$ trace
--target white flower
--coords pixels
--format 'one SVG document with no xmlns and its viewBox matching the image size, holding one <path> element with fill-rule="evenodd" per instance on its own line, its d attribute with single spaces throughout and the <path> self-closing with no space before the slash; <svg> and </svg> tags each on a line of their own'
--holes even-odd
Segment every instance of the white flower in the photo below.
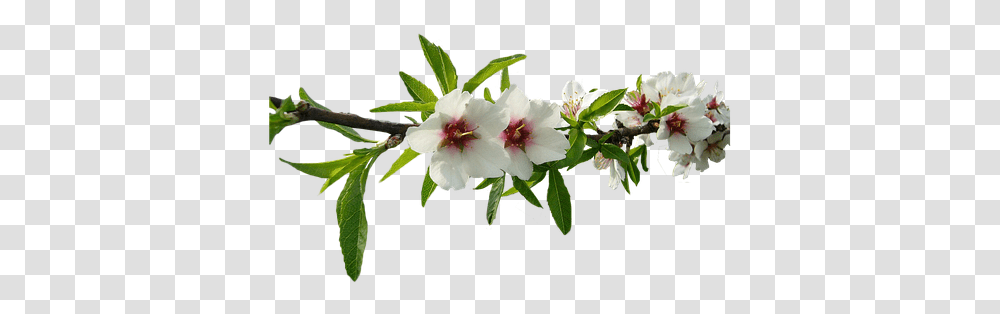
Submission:
<svg viewBox="0 0 1000 314">
<path fill-rule="evenodd" d="M 708 162 L 699 158 L 698 158 L 692 154 L 682 154 L 672 151 L 668 157 L 669 160 L 676 162 L 672 172 L 674 176 L 682 175 L 685 180 L 690 172 L 691 168 L 696 167 L 698 171 L 702 171 L 708 168 Z"/>
<path fill-rule="evenodd" d="M 716 132 L 704 140 L 695 144 L 694 151 L 696 157 L 703 160 L 710 160 L 717 163 L 722 161 L 725 157 L 725 153 L 724 148 L 729 145 L 729 132 Z"/>
<path fill-rule="evenodd" d="M 607 90 L 599 89 L 591 93 L 584 89 L 581 84 L 574 80 L 569 80 L 564 87 L 562 98 L 563 99 L 562 114 L 574 120 L 577 120 L 577 115 L 581 109 L 588 106 L 597 98 L 607 92 Z"/>
<path fill-rule="evenodd" d="M 531 177 L 533 170 L 532 163 L 539 164 L 565 158 L 566 150 L 570 148 L 570 144 L 564 135 L 554 129 L 562 121 L 558 113 L 558 106 L 551 102 L 539 100 L 529 100 L 517 86 L 512 86 L 496 101 L 495 105 L 509 109 L 510 119 L 506 129 L 499 134 L 499 138 L 510 157 L 511 163 L 503 170 L 526 181 Z"/>
<path fill-rule="evenodd" d="M 682 154 L 688 154 L 692 152 L 692 143 L 703 140 L 712 134 L 713 128 L 711 121 L 705 115 L 707 111 L 705 105 L 699 106 L 689 106 L 676 111 L 660 118 L 660 124 L 657 134 L 657 139 L 668 141 L 668 148 L 672 151 Z"/>
<path fill-rule="evenodd" d="M 704 81 L 696 83 L 693 75 L 689 73 L 680 73 L 675 76 L 672 72 L 662 72 L 653 76 L 642 84 L 642 91 L 646 96 L 648 100 L 659 103 L 662 108 L 672 105 L 689 103 L 692 99 L 700 95 L 705 85 Z"/>
<path fill-rule="evenodd" d="M 616 111 L 616 120 L 622 123 L 626 128 L 642 126 L 646 123 L 642 123 L 643 117 L 639 112 L 635 111 Z M 641 139 L 646 146 L 650 146 L 653 144 L 650 138 L 649 134 L 640 134 L 635 137 Z"/>
<path fill-rule="evenodd" d="M 471 93 L 454 90 L 437 101 L 434 113 L 418 127 L 412 127 L 407 130 L 406 138 L 412 149 L 421 153 L 433 153 L 429 171 L 431 179 L 445 190 L 463 189 L 470 177 L 498 177 L 503 175 L 502 168 L 507 167 L 511 161 L 498 136 L 508 124 L 510 117 L 508 110 L 502 106 L 497 106 L 482 99 L 472 99 Z"/>
<path fill-rule="evenodd" d="M 724 100 L 724 93 L 718 90 L 718 84 L 716 84 L 716 93 L 710 100 L 706 102 L 706 106 L 709 111 L 706 116 L 716 125 L 723 124 L 727 129 L 730 125 L 730 112 L 728 106 L 725 105 Z"/>
<path fill-rule="evenodd" d="M 607 169 L 610 168 L 609 188 L 616 189 L 625 178 L 625 170 L 617 160 L 606 158 L 599 152 L 594 155 L 594 167 L 599 170 Z"/>
</svg>

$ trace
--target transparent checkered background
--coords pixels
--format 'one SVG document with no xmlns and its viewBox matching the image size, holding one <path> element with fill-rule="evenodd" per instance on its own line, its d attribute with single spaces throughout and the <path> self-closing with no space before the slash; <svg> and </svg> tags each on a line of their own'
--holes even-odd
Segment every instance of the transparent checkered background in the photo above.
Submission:
<svg viewBox="0 0 1000 314">
<path fill-rule="evenodd" d="M 1000 313 L 1000 121 L 1000 1 L 861 1 L 457 1 L 183 1 L 4 0 L 0 6 L 0 202 L 0 313 L 573 313 Z M 418 189 L 428 160 L 422 156 L 384 183 L 376 183 L 400 151 L 388 152 L 375 164 L 366 200 L 370 231 L 361 278 L 353 283 L 344 273 L 333 203 L 343 183 L 318 196 L 322 180 L 301 174 L 277 159 L 310 162 L 330 160 L 359 145 L 312 123 L 288 128 L 267 145 L 266 97 L 294 95 L 301 85 L 330 109 L 403 122 L 402 114 L 369 114 L 367 109 L 408 98 L 396 72 L 402 70 L 437 88 L 419 47 L 417 33 L 449 50 L 462 82 L 492 58 L 523 52 L 529 57 L 511 68 L 512 80 L 534 98 L 559 99 L 563 83 L 574 77 L 586 86 L 613 89 L 632 86 L 637 74 L 689 71 L 724 89 L 733 112 L 733 142 L 725 162 L 684 180 L 663 174 L 671 166 L 662 152 L 651 155 L 651 171 L 631 193 L 607 188 L 608 174 L 584 165 L 565 175 L 575 202 L 572 233 L 561 236 L 547 212 L 514 197 L 503 200 L 494 226 L 485 224 L 486 191 L 439 192 L 421 209 Z M 498 77 L 484 84 L 498 92 Z M 384 134 L 361 132 L 380 141 Z"/>
</svg>

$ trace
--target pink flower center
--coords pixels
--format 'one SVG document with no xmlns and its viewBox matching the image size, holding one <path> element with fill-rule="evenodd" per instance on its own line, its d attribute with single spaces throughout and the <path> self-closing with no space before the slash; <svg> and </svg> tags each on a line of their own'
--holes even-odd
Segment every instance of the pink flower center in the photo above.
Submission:
<svg viewBox="0 0 1000 314">
<path fill-rule="evenodd" d="M 445 148 L 452 147 L 462 151 L 470 146 L 472 140 L 479 139 L 473 132 L 476 128 L 471 128 L 464 119 L 459 118 L 445 125 L 443 129 L 444 137 L 440 144 L 440 148 Z"/>
<path fill-rule="evenodd" d="M 508 126 L 501 134 L 501 139 L 505 140 L 504 148 L 508 148 L 514 145 L 524 151 L 527 143 L 530 139 L 530 135 L 532 130 L 529 125 L 524 122 L 524 119 L 518 119 L 518 120 L 510 122 Z"/>
<path fill-rule="evenodd" d="M 665 122 L 667 128 L 671 134 L 675 133 L 679 133 L 685 135 L 686 135 L 685 130 L 686 125 L 687 121 L 680 116 L 679 114 L 675 113 L 671 113 L 667 118 Z"/>
<path fill-rule="evenodd" d="M 635 110 L 642 116 L 646 115 L 650 110 L 645 94 L 641 94 L 637 91 L 629 92 L 628 102 L 631 107 Z"/>
<path fill-rule="evenodd" d="M 716 99 L 716 97 L 713 97 L 711 101 L 707 104 L 707 108 L 711 110 L 712 110 L 716 109 L 719 105 Z"/>
</svg>

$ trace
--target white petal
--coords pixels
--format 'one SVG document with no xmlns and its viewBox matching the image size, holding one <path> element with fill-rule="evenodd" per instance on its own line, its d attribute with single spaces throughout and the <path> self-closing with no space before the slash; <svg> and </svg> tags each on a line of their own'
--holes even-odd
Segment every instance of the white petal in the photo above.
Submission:
<svg viewBox="0 0 1000 314">
<path fill-rule="evenodd" d="M 552 128 L 557 126 L 563 121 L 561 118 L 559 105 L 543 100 L 530 100 L 530 108 L 525 119 L 531 123 L 534 128 Z M 512 113 L 512 120 L 514 119 Z"/>
<path fill-rule="evenodd" d="M 508 108 L 512 119 L 520 119 L 524 118 L 528 115 L 529 105 L 529 101 L 523 92 L 515 85 L 511 85 L 496 101 L 496 105 Z"/>
<path fill-rule="evenodd" d="M 563 97 L 562 95 L 563 102 L 567 103 L 574 99 L 581 99 L 586 92 L 580 83 L 574 80 L 570 80 L 565 84 L 563 91 Z"/>
<path fill-rule="evenodd" d="M 611 169 L 610 172 L 609 185 L 612 189 L 616 189 L 624 178 L 625 169 L 624 169 L 617 160 L 613 161 L 614 165 Z"/>
<path fill-rule="evenodd" d="M 677 163 L 674 167 L 672 171 L 672 175 L 674 176 L 678 176 L 679 175 L 684 174 L 686 179 L 687 166 L 679 163 Z"/>
<path fill-rule="evenodd" d="M 661 117 L 660 120 L 659 127 L 656 134 L 657 134 L 657 139 L 659 140 L 663 140 L 667 139 L 671 135 L 667 127 L 666 121 L 666 117 Z"/>
<path fill-rule="evenodd" d="M 463 151 L 464 171 L 472 177 L 483 178 L 487 178 L 498 177 L 503 175 L 502 169 L 509 166 L 510 162 L 510 158 L 507 152 L 503 148 L 502 143 L 496 138 L 482 138 L 471 142 L 469 147 Z"/>
<path fill-rule="evenodd" d="M 432 180 L 445 190 L 456 190 L 465 188 L 466 183 L 469 177 L 465 172 L 463 168 L 462 154 L 456 149 L 444 149 L 433 154 L 429 171 Z"/>
<path fill-rule="evenodd" d="M 615 112 L 615 116 L 616 120 L 622 123 L 626 127 L 630 127 L 641 126 L 643 117 L 637 111 L 633 111 L 619 111 Z"/>
<path fill-rule="evenodd" d="M 452 117 L 458 118 L 462 117 L 466 109 L 466 105 L 473 96 L 467 92 L 464 92 L 457 89 L 439 99 L 435 104 L 435 112 L 439 112 Z"/>
<path fill-rule="evenodd" d="M 698 117 L 703 117 L 707 112 L 707 108 L 703 106 L 687 106 L 689 107 L 681 108 L 675 112 L 683 118 L 683 119 L 688 120 L 694 119 Z"/>
<path fill-rule="evenodd" d="M 570 143 L 562 133 L 550 128 L 540 128 L 532 131 L 531 138 L 527 144 L 525 149 L 529 159 L 536 164 L 539 164 L 550 161 L 559 160 L 565 158 L 566 150 L 570 148 Z"/>
<path fill-rule="evenodd" d="M 703 171 L 708 169 L 709 168 L 709 164 L 707 158 L 697 158 L 693 161 L 695 161 L 696 168 L 699 172 L 703 172 Z"/>
<path fill-rule="evenodd" d="M 704 152 L 708 145 L 707 141 L 702 140 L 704 141 L 698 141 L 695 145 L 693 149 L 694 149 L 694 154 L 696 158 L 701 158 L 702 153 Z"/>
<path fill-rule="evenodd" d="M 668 138 L 668 148 L 672 151 L 674 151 L 680 154 L 688 154 L 692 152 L 691 144 L 687 137 L 679 133 L 675 133 Z"/>
<path fill-rule="evenodd" d="M 531 162 L 528 158 L 525 152 L 518 148 L 511 145 L 507 150 L 511 160 L 510 165 L 504 169 L 506 172 L 523 180 L 528 180 L 531 176 L 533 172 L 533 166 Z"/>
<path fill-rule="evenodd" d="M 431 153 L 437 150 L 444 135 L 442 131 L 442 115 L 438 113 L 434 113 L 423 123 L 417 127 L 411 127 L 407 129 L 406 135 L 406 139 L 412 149 L 420 153 Z"/>
<path fill-rule="evenodd" d="M 465 116 L 466 120 L 472 128 L 476 128 L 475 133 L 481 138 L 496 137 L 508 126 L 510 119 L 509 111 L 505 107 L 492 104 L 483 99 L 471 99 L 466 109 Z"/>
<path fill-rule="evenodd" d="M 637 136 L 637 138 L 641 139 L 646 146 L 651 146 L 654 144 L 649 134 L 641 134 Z"/>
<path fill-rule="evenodd" d="M 688 138 L 692 141 L 699 141 L 703 140 L 709 136 L 713 132 L 714 128 L 710 120 L 703 116 L 701 116 L 696 118 L 688 120 L 685 126 L 685 132 Z"/>
<path fill-rule="evenodd" d="M 655 77 L 647 80 L 641 84 L 642 93 L 645 95 L 648 101 L 659 103 L 660 101 L 659 93 L 655 87 Z"/>
</svg>

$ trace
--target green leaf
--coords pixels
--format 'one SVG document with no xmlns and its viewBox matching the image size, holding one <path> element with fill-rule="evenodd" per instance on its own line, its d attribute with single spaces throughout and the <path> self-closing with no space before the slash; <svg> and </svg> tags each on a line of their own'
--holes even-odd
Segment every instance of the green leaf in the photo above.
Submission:
<svg viewBox="0 0 1000 314">
<path fill-rule="evenodd" d="M 569 139 L 571 146 L 567 153 L 562 165 L 566 166 L 575 162 L 579 159 L 586 145 L 587 136 L 581 129 L 575 128 L 570 130 L 569 135 Z"/>
<path fill-rule="evenodd" d="M 611 137 L 614 133 L 610 132 L 609 132 L 602 136 L 598 142 L 600 144 L 604 144 L 607 140 L 607 139 Z"/>
<path fill-rule="evenodd" d="M 503 181 L 504 177 L 497 177 L 495 178 L 486 178 L 478 185 L 473 189 L 476 190 L 480 190 L 492 185 L 493 184 L 497 181 L 502 179 Z"/>
<path fill-rule="evenodd" d="M 550 211 L 555 222 L 560 231 L 565 235 L 571 230 L 572 224 L 572 220 L 570 195 L 561 175 L 558 170 L 553 168 L 549 170 L 549 184 L 547 196 L 547 201 Z"/>
<path fill-rule="evenodd" d="M 504 67 L 502 71 L 501 82 L 501 92 L 505 91 L 510 87 L 510 83 L 508 67 Z"/>
<path fill-rule="evenodd" d="M 591 148 L 584 150 L 579 160 L 570 165 L 567 169 L 568 170 L 569 170 L 582 163 L 592 159 L 596 154 L 599 150 L 598 147 L 591 147 Z"/>
<path fill-rule="evenodd" d="M 642 75 L 640 74 L 637 79 L 636 84 L 636 90 L 640 92 L 642 91 L 641 85 L 642 83 Z"/>
<path fill-rule="evenodd" d="M 415 101 L 430 102 L 434 102 L 439 99 L 434 95 L 433 91 L 420 81 L 400 70 L 399 75 L 408 91 Z"/>
<path fill-rule="evenodd" d="M 496 216 L 499 202 L 501 198 L 501 194 L 504 188 L 504 183 L 503 177 L 499 177 L 500 179 L 493 182 L 489 196 L 486 216 L 488 224 L 492 225 L 492 223 Z"/>
<path fill-rule="evenodd" d="M 644 115 L 642 123 L 643 122 L 648 122 L 648 121 L 657 119 L 656 115 L 653 113 L 646 113 L 648 114 Z"/>
<path fill-rule="evenodd" d="M 660 117 L 665 116 L 678 110 L 687 107 L 687 105 L 685 104 L 682 104 L 678 105 L 673 105 L 669 106 L 662 111 Z"/>
<path fill-rule="evenodd" d="M 618 104 L 614 109 L 613 111 L 634 111 L 635 109 L 625 104 Z"/>
<path fill-rule="evenodd" d="M 637 163 L 633 160 L 630 157 L 630 161 L 629 166 L 631 167 L 627 170 L 630 178 L 631 178 L 634 184 L 638 185 L 638 184 L 640 180 L 640 174 Z"/>
<path fill-rule="evenodd" d="M 442 95 L 446 94 L 457 87 L 457 74 L 451 61 L 449 56 L 438 46 L 430 42 L 423 36 L 419 34 L 419 39 L 426 59 L 434 72 L 437 80 L 442 92 Z"/>
<path fill-rule="evenodd" d="M 429 117 L 432 113 L 433 115 L 433 110 L 429 111 L 427 111 L 421 112 L 421 120 L 426 121 Z"/>
<path fill-rule="evenodd" d="M 275 113 L 269 114 L 269 144 L 273 143 L 274 137 L 284 128 L 290 125 L 297 123 L 298 119 L 293 116 L 287 115 L 285 114 L 288 112 L 294 111 L 296 108 L 290 97 L 289 97 L 281 101 L 281 106 L 277 108 Z M 273 108 L 276 106 L 269 100 L 269 106 Z"/>
<path fill-rule="evenodd" d="M 318 163 L 301 163 L 289 162 L 279 157 L 279 160 L 306 174 L 322 178 L 330 178 L 333 174 L 357 159 L 363 156 L 351 155 L 345 158 L 337 160 Z"/>
<path fill-rule="evenodd" d="M 571 126 L 569 127 L 575 128 L 579 123 L 579 122 L 573 119 L 568 117 L 565 115 L 561 113 L 560 114 L 560 115 L 564 121 L 565 121 Z"/>
<path fill-rule="evenodd" d="M 547 169 L 546 171 L 535 171 L 532 176 L 526 182 L 529 188 L 534 186 L 543 179 L 547 173 Z M 503 197 L 509 196 L 519 192 L 516 186 L 509 189 L 502 194 Z"/>
<path fill-rule="evenodd" d="M 354 129 L 346 126 L 326 122 L 316 121 L 323 127 L 336 131 L 351 140 L 356 142 L 377 143 L 377 141 L 364 138 Z M 300 98 L 315 107 L 325 110 L 330 111 L 327 107 L 321 105 L 315 101 L 308 95 L 304 89 L 300 87 L 299 94 Z"/>
<path fill-rule="evenodd" d="M 419 124 L 419 122 L 415 119 L 409 116 L 403 116 L 406 118 L 414 124 Z"/>
<path fill-rule="evenodd" d="M 429 168 L 428 168 L 424 179 L 421 191 L 421 203 L 422 207 L 426 205 L 427 200 L 437 187 L 438 185 L 433 181 L 429 175 Z"/>
<path fill-rule="evenodd" d="M 415 158 L 421 154 L 415 151 L 410 148 L 408 148 L 403 151 L 399 157 L 392 165 L 389 170 L 382 178 L 379 182 L 383 181 L 393 174 L 399 170 L 404 166 Z"/>
<path fill-rule="evenodd" d="M 345 175 L 356 169 L 367 162 L 369 158 L 368 155 L 354 155 L 359 158 L 353 160 L 342 168 L 341 168 L 336 171 L 329 177 L 321 188 L 320 194 L 324 193 L 327 188 Z"/>
<path fill-rule="evenodd" d="M 535 206 L 542 208 L 542 206 L 537 198 L 529 186 L 526 182 L 520 179 L 515 176 L 511 176 L 513 183 L 514 188 L 530 203 Z"/>
<path fill-rule="evenodd" d="M 630 194 L 630 188 L 628 183 L 628 179 L 626 178 L 624 178 L 621 182 L 621 184 L 624 188 L 627 193 Z"/>
<path fill-rule="evenodd" d="M 422 102 L 402 102 L 400 103 L 393 103 L 371 109 L 370 112 L 376 113 L 377 112 L 397 112 L 401 111 L 412 112 L 418 112 L 433 111 L 435 107 L 435 102 L 424 103 Z"/>
<path fill-rule="evenodd" d="M 618 160 L 626 171 L 629 176 L 636 176 L 632 179 L 636 184 L 638 181 L 637 172 L 637 168 L 635 167 L 631 157 L 623 151 L 620 147 L 610 144 L 605 144 L 601 146 L 601 153 L 606 157 Z"/>
<path fill-rule="evenodd" d="M 594 101 L 591 105 L 580 112 L 580 121 L 593 121 L 605 115 L 613 110 L 621 101 L 625 94 L 626 89 L 618 89 L 605 93 L 596 99 Z"/>
<path fill-rule="evenodd" d="M 647 147 L 644 143 L 640 157 L 641 164 L 643 171 L 648 172 L 649 172 L 648 165 L 647 167 L 648 149 Z"/>
<path fill-rule="evenodd" d="M 354 169 L 350 174 L 337 201 L 336 213 L 340 231 L 339 240 L 344 260 L 345 269 L 352 281 L 356 281 L 360 273 L 362 265 L 364 252 L 367 242 L 368 227 L 363 200 L 369 171 L 377 158 L 385 149 L 377 150 L 366 156 L 370 160 L 366 167 Z"/>
<path fill-rule="evenodd" d="M 490 90 L 487 86 L 485 89 L 484 87 L 484 98 L 491 103 L 495 103 L 495 102 L 491 96 Z"/>
<path fill-rule="evenodd" d="M 465 83 L 463 87 L 463 91 L 472 92 L 489 77 L 515 63 L 526 58 L 526 56 L 522 54 L 517 54 L 492 60 L 483 68 Z M 501 84 L 501 91 L 506 90 L 502 79 Z M 509 77 L 506 85 L 509 86 Z"/>
<path fill-rule="evenodd" d="M 593 92 L 597 91 L 597 88 L 592 88 L 589 92 L 589 93 L 593 93 Z"/>
</svg>

